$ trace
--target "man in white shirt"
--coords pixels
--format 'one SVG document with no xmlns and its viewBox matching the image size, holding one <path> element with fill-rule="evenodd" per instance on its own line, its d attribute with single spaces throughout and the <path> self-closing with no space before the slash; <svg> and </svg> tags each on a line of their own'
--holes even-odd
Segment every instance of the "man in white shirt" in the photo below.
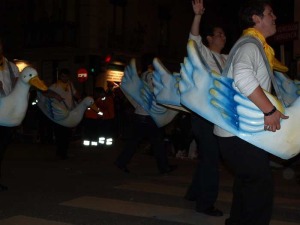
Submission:
<svg viewBox="0 0 300 225">
<path fill-rule="evenodd" d="M 19 72 L 17 66 L 11 62 L 8 61 L 4 56 L 4 54 L 2 42 L 0 38 L 0 97 L 3 97 L 9 95 L 13 89 L 18 77 L 19 77 Z M 13 133 L 14 127 L 10 127 L 0 126 L 0 180 L 1 178 L 1 163 L 4 157 L 5 152 L 10 141 Z M 0 183 L 0 192 L 8 189 L 6 186 Z"/>
<path fill-rule="evenodd" d="M 233 189 L 233 196 L 230 216 L 225 223 L 227 225 L 268 225 L 271 219 L 273 202 L 273 194 L 274 188 L 269 163 L 269 154 L 265 151 L 239 138 L 215 125 L 214 133 L 218 136 L 221 153 L 224 160 L 231 168 L 235 177 Z M 247 43 L 239 47 L 235 53 L 227 76 L 234 79 L 234 84 L 239 91 L 253 102 L 264 114 L 265 132 L 275 132 L 280 129 L 280 120 L 289 118 L 275 108 L 266 95 L 263 90 L 271 91 L 271 79 L 268 73 L 266 64 L 258 47 L 253 43 Z M 269 54 L 272 50 L 265 39 L 273 35 L 276 31 L 275 16 L 270 4 L 266 1 L 257 1 L 253 0 L 245 3 L 240 12 L 240 20 L 242 23 L 243 35 L 251 36 L 259 40 L 266 56 L 268 56 L 268 62 L 272 70 L 279 69 L 283 71 L 287 69 L 278 63 L 277 64 L 273 54 Z"/>
<path fill-rule="evenodd" d="M 120 153 L 115 162 L 115 165 L 124 172 L 128 173 L 130 172 L 127 166 L 134 155 L 137 149 L 139 143 L 143 138 L 147 138 L 151 144 L 151 149 L 156 160 L 157 167 L 160 174 L 164 174 L 169 173 L 176 169 L 176 165 L 169 165 L 168 160 L 167 153 L 164 142 L 164 127 L 158 127 L 152 118 L 141 105 L 137 104 L 135 107 L 133 124 L 133 128 L 125 142 L 122 152 Z M 141 64 L 143 73 L 141 75 L 141 79 L 147 84 L 151 91 L 153 91 L 153 81 L 152 83 L 153 71 L 152 62 L 154 57 L 151 53 L 143 55 Z"/>
<path fill-rule="evenodd" d="M 211 216 L 221 216 L 224 214 L 220 210 L 214 207 L 216 201 L 218 196 L 219 184 L 219 147 L 217 139 L 213 132 L 214 125 L 210 122 L 196 114 L 192 113 L 191 118 L 191 124 L 194 137 L 197 145 L 199 160 L 192 182 L 185 196 L 186 199 L 191 200 L 196 200 L 196 211 Z M 189 38 L 195 41 L 202 55 L 209 66 L 215 73 L 221 74 L 224 67 L 228 55 L 221 54 L 226 42 L 226 37 L 222 28 L 218 26 L 208 26 L 204 33 L 203 37 L 200 36 L 200 22 L 205 9 L 203 5 L 203 0 L 192 0 L 193 10 L 195 14 L 190 33 Z M 205 46 L 202 41 L 207 44 Z"/>
<path fill-rule="evenodd" d="M 81 97 L 79 92 L 75 88 L 70 78 L 71 74 L 67 68 L 62 68 L 59 72 L 57 81 L 50 86 L 47 92 L 43 93 L 44 95 L 52 98 L 56 98 L 58 101 L 63 102 L 65 107 L 69 110 L 72 110 L 76 105 L 76 103 L 80 101 Z M 72 129 L 68 127 L 65 127 L 54 122 L 51 122 L 53 125 L 56 142 L 56 155 L 64 160 L 69 158 L 68 154 L 70 139 L 72 133 Z"/>
</svg>

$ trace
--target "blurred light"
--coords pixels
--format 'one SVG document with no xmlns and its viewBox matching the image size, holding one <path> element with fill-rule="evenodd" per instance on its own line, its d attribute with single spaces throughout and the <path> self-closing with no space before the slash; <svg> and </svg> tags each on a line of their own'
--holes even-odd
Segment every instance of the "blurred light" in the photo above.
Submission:
<svg viewBox="0 0 300 225">
<path fill-rule="evenodd" d="M 36 105 L 38 102 L 37 98 L 36 101 L 35 99 L 32 103 L 32 106 Z"/>
<path fill-rule="evenodd" d="M 106 145 L 112 145 L 113 143 L 113 138 L 107 138 L 106 141 Z"/>
<path fill-rule="evenodd" d="M 108 54 L 105 58 L 105 63 L 109 63 L 111 60 L 111 56 L 109 55 Z"/>
<path fill-rule="evenodd" d="M 105 144 L 105 137 L 99 137 L 99 143 L 101 144 Z"/>
<path fill-rule="evenodd" d="M 97 146 L 99 144 L 95 141 L 92 141 L 91 144 L 91 146 Z"/>
<path fill-rule="evenodd" d="M 83 143 L 84 146 L 89 146 L 90 145 L 90 141 L 88 140 L 84 140 Z"/>
<path fill-rule="evenodd" d="M 18 59 L 14 60 L 15 63 L 18 68 L 19 72 L 20 72 L 26 67 L 30 65 L 25 61 L 21 60 L 16 60 Z"/>
</svg>

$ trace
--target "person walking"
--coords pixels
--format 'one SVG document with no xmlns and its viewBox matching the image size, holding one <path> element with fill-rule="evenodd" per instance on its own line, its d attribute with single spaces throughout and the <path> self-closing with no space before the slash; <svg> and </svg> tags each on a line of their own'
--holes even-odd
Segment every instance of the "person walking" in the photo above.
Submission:
<svg viewBox="0 0 300 225">
<path fill-rule="evenodd" d="M 276 17 L 271 6 L 270 2 L 263 0 L 252 0 L 245 3 L 241 8 L 239 14 L 243 35 L 234 45 L 233 57 L 228 73 L 228 77 L 234 80 L 233 85 L 245 96 L 255 104 L 264 115 L 265 132 L 275 132 L 280 129 L 280 120 L 289 118 L 276 109 L 266 95 L 263 90 L 271 92 L 271 74 L 268 73 L 268 67 L 272 70 L 278 70 L 282 72 L 286 72 L 287 68 L 277 61 L 274 55 L 274 51 L 265 40 L 276 33 Z M 273 203 L 274 187 L 269 161 L 269 153 L 239 138 L 215 125 L 214 132 L 218 137 L 222 157 L 234 173 L 234 180 L 232 204 L 229 217 L 224 224 L 228 225 L 268 225 L 271 219 Z M 257 46 L 254 42 L 246 43 L 239 45 L 240 41 L 246 36 L 252 38 L 258 41 Z M 264 55 L 267 59 L 265 62 Z"/>
<path fill-rule="evenodd" d="M 196 211 L 211 216 L 223 216 L 223 212 L 214 206 L 218 196 L 219 186 L 219 147 L 217 139 L 213 132 L 214 124 L 198 115 L 191 113 L 191 123 L 193 135 L 197 145 L 198 155 L 198 163 L 191 183 L 186 193 L 185 198 L 188 200 L 196 200 Z M 189 39 L 194 40 L 198 47 L 200 52 L 206 61 L 210 68 L 212 70 L 216 73 L 221 74 L 228 56 L 221 53 L 226 43 L 226 37 L 223 29 L 219 26 L 210 25 L 202 32 L 204 36 L 200 37 L 200 22 L 205 10 L 203 0 L 193 0 L 192 2 L 193 10 L 195 15 L 192 24 Z"/>
<path fill-rule="evenodd" d="M 94 111 L 92 108 L 88 108 L 85 113 L 83 124 L 84 131 L 83 136 L 84 139 L 83 144 L 86 145 L 98 146 L 99 143 L 101 147 L 109 147 L 113 145 L 114 133 L 114 119 L 115 115 L 114 104 L 114 99 L 113 95 L 107 93 L 103 87 L 94 87 L 94 100 L 99 112 Z"/>
<path fill-rule="evenodd" d="M 75 88 L 73 84 L 70 79 L 70 72 L 68 68 L 64 68 L 59 71 L 56 82 L 52 84 L 46 92 L 42 92 L 43 95 L 52 98 L 54 98 L 60 102 L 62 102 L 64 106 L 67 110 L 71 110 L 75 108 L 76 104 L 80 101 L 81 97 L 79 93 Z M 72 128 L 66 127 L 58 124 L 52 121 L 54 133 L 56 148 L 56 155 L 64 160 L 69 158 L 68 153 L 69 146 L 72 133 Z"/>
<path fill-rule="evenodd" d="M 4 97 L 10 94 L 12 91 L 17 80 L 19 76 L 19 71 L 16 65 L 8 60 L 4 55 L 4 52 L 2 40 L 0 38 L 0 97 Z M 0 192 L 3 191 L 7 190 L 8 188 L 7 186 L 1 183 L 1 171 L 2 163 L 5 153 L 10 142 L 14 131 L 16 127 L 9 127 L 0 125 Z"/>
<path fill-rule="evenodd" d="M 168 162 L 167 152 L 165 147 L 164 138 L 164 129 L 157 126 L 151 116 L 144 110 L 142 106 L 137 105 L 135 109 L 133 123 L 133 127 L 132 131 L 128 136 L 125 141 L 124 146 L 122 151 L 115 161 L 115 165 L 120 169 L 125 172 L 129 172 L 127 165 L 135 153 L 137 149 L 138 145 L 142 139 L 146 138 L 150 141 L 153 152 L 156 159 L 158 170 L 160 174 L 164 174 L 168 173 L 172 171 L 177 167 L 173 166 L 170 166 Z M 153 89 L 152 79 L 153 73 L 152 61 L 153 59 L 152 54 L 145 54 L 142 58 L 142 71 L 145 71 L 141 74 L 141 78 L 145 81 L 152 91 Z"/>
</svg>

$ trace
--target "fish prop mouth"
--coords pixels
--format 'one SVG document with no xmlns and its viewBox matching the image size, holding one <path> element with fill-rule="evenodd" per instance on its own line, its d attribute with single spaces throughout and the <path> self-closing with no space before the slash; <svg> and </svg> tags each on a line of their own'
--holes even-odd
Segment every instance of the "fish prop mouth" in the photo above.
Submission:
<svg viewBox="0 0 300 225">
<path fill-rule="evenodd" d="M 48 88 L 44 83 L 43 81 L 38 78 L 40 77 L 34 77 L 29 81 L 30 85 L 31 85 L 39 89 L 39 90 L 46 91 L 48 90 Z"/>
</svg>

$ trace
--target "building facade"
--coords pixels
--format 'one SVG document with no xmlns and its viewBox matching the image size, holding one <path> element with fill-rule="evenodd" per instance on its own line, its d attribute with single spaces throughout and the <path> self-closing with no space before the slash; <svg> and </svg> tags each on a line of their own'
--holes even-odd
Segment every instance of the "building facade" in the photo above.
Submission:
<svg viewBox="0 0 300 225">
<path fill-rule="evenodd" d="M 76 80 L 76 71 L 80 68 L 86 68 L 89 72 L 89 80 L 85 83 L 78 86 L 90 95 L 95 82 L 95 76 L 101 74 L 101 67 L 106 56 L 111 55 L 114 60 L 121 60 L 126 64 L 131 57 L 139 58 L 143 53 L 151 52 L 157 54 L 171 71 L 179 71 L 181 63 L 186 54 L 186 43 L 193 16 L 191 1 L 187 0 L 180 0 L 176 1 L 170 0 L 0 0 L 0 19 L 5 22 L 1 25 L 1 36 L 4 42 L 6 54 L 10 59 L 23 60 L 36 67 L 44 81 L 49 84 L 55 79 L 58 68 L 68 67 L 74 75 Z M 219 0 L 206 0 L 204 23 L 214 20 L 223 24 L 226 29 L 228 42 L 227 51 L 229 51 L 231 45 L 238 37 L 236 18 L 233 13 L 237 12 L 239 1 L 235 0 L 230 2 Z M 287 64 L 300 55 L 300 45 L 298 39 L 291 43 L 287 43 Z M 299 15 L 296 10 L 300 8 L 299 1 L 287 0 L 284 4 L 294 10 L 291 14 L 284 15 L 285 21 L 292 20 L 299 21 Z"/>
</svg>

